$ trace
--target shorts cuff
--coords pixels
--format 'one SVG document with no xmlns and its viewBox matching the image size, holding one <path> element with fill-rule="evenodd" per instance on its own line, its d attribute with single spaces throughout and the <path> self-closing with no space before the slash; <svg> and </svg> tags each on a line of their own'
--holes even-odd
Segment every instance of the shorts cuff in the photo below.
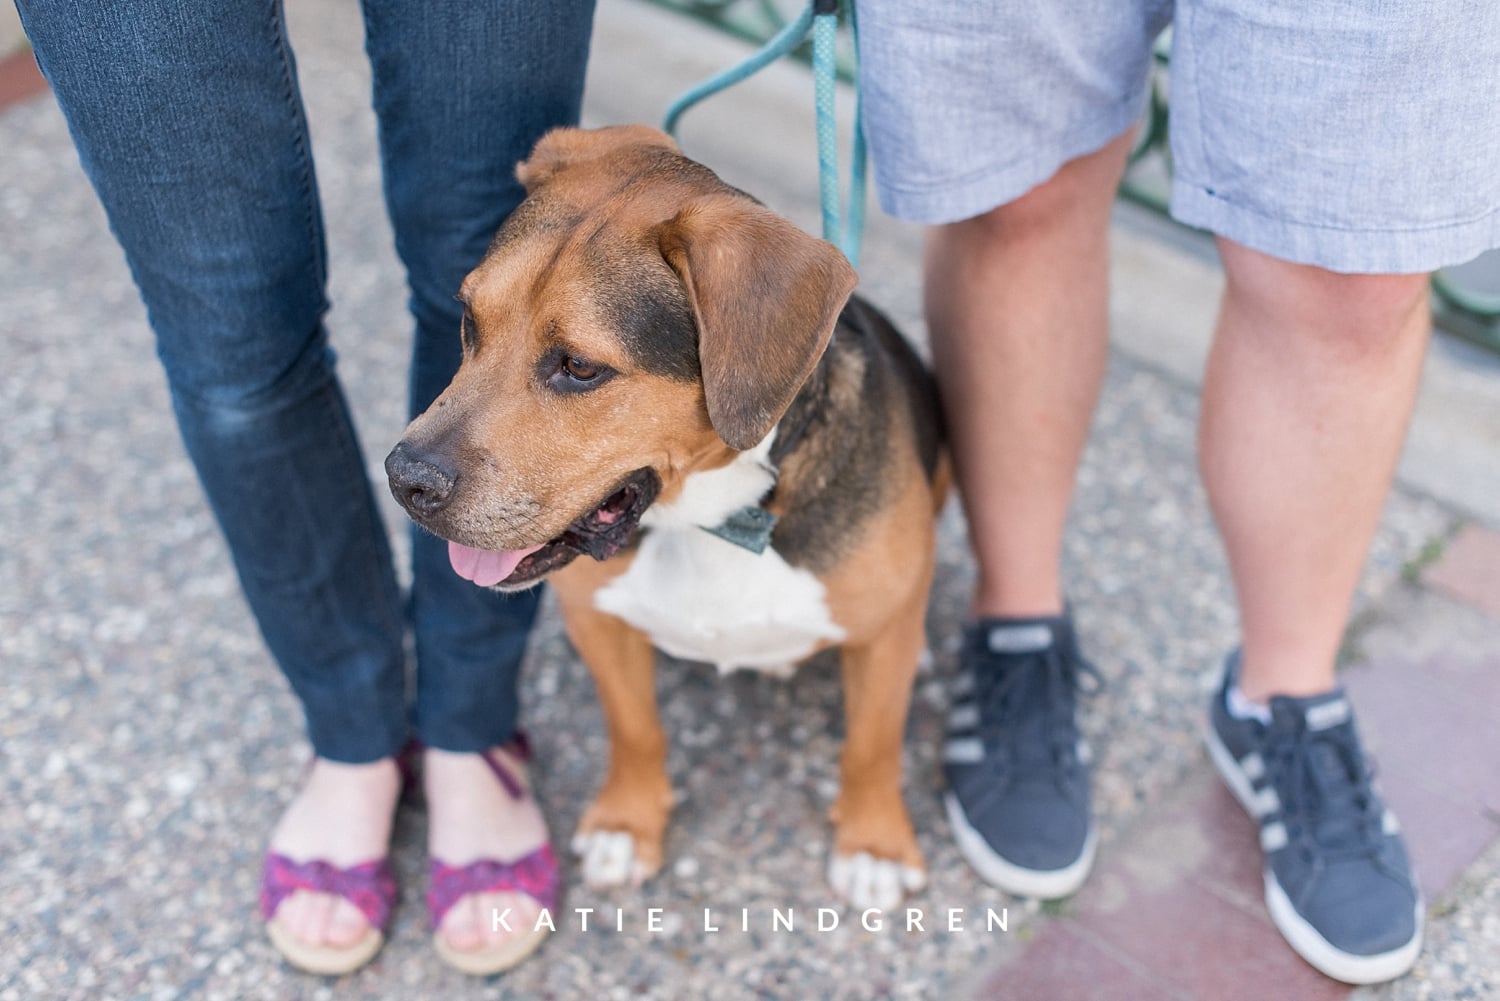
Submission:
<svg viewBox="0 0 1500 1001">
<path fill-rule="evenodd" d="M 1301 223 L 1266 215 L 1232 203 L 1179 176 L 1173 181 L 1170 208 L 1172 217 L 1183 224 L 1209 231 L 1250 248 L 1293 263 L 1312 265 L 1339 273 L 1386 274 L 1423 273 L 1466 262 L 1500 245 L 1500 209 L 1477 219 L 1419 229 L 1342 229 Z"/>
<path fill-rule="evenodd" d="M 1143 94 L 1063 136 L 1061 141 L 1040 153 L 967 177 L 921 185 L 906 185 L 881 181 L 877 167 L 875 180 L 881 207 L 887 214 L 907 222 L 938 225 L 970 219 L 1016 199 L 1051 178 L 1065 163 L 1100 149 L 1122 133 L 1139 118 L 1147 95 Z M 1006 136 L 982 136 L 983 141 L 1005 142 Z"/>
</svg>

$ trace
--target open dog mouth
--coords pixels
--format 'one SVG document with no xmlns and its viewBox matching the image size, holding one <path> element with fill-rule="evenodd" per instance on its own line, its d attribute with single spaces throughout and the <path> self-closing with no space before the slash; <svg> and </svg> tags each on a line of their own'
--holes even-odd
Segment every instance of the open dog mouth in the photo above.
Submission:
<svg viewBox="0 0 1500 1001">
<path fill-rule="evenodd" d="M 632 540 L 642 515 L 654 500 L 662 484 L 654 469 L 644 468 L 634 472 L 596 507 L 575 521 L 557 537 L 540 545 L 512 551 L 474 549 L 455 542 L 449 542 L 450 562 L 458 575 L 480 586 L 513 589 L 527 586 L 584 554 L 601 561 L 614 556 Z"/>
</svg>

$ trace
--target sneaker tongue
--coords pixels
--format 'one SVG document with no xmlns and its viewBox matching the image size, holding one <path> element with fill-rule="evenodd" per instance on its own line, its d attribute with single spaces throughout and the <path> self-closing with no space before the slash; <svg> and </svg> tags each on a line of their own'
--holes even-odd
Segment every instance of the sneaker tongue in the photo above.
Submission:
<svg viewBox="0 0 1500 1001">
<path fill-rule="evenodd" d="M 1034 652 L 1045 650 L 1052 645 L 1054 637 L 1052 627 L 1045 623 L 993 624 L 986 629 L 986 644 L 991 653 L 1010 654 Z"/>
<path fill-rule="evenodd" d="M 1351 722 L 1352 709 L 1341 689 L 1309 698 L 1273 698 L 1273 710 L 1283 725 L 1302 730 L 1303 763 L 1309 790 L 1317 798 L 1308 805 L 1315 810 L 1314 822 L 1319 841 L 1327 848 L 1358 848 L 1363 842 L 1366 784 L 1350 734 L 1330 734 L 1325 739 L 1312 736 L 1331 732 Z"/>
<path fill-rule="evenodd" d="M 449 546 L 450 564 L 458 575 L 482 587 L 494 586 L 507 578 L 525 557 L 541 549 L 541 545 L 513 551 L 500 551 L 476 549 L 450 541 Z"/>
<path fill-rule="evenodd" d="M 1316 821 L 1319 840 L 1329 848 L 1356 847 L 1361 844 L 1365 811 L 1362 777 L 1352 773 L 1349 765 L 1335 746 L 1317 741 L 1310 750 L 1311 779 L 1317 791 L 1320 817 Z"/>
<path fill-rule="evenodd" d="M 1350 720 L 1350 706 L 1346 698 L 1341 696 L 1307 707 L 1303 714 L 1306 727 L 1309 731 L 1317 732 L 1333 728 Z"/>
<path fill-rule="evenodd" d="M 1040 771 L 1050 782 L 1058 726 L 1071 727 L 1071 708 L 1058 718 L 1056 699 L 1069 699 L 1072 693 L 1052 675 L 1060 669 L 1047 655 L 1054 635 L 1047 625 L 996 627 L 985 636 L 992 653 L 1004 653 L 1011 658 L 987 664 L 979 680 L 981 697 L 988 708 L 982 712 L 989 723 L 1002 730 L 1014 762 Z M 1010 646 L 997 646 L 996 634 L 1007 634 Z"/>
<path fill-rule="evenodd" d="M 1273 714 L 1284 718 L 1289 722 L 1297 722 L 1308 732 L 1315 733 L 1329 730 L 1346 723 L 1352 718 L 1351 706 L 1341 689 L 1336 690 L 1321 695 L 1300 698 L 1276 697 L 1272 699 Z"/>
</svg>

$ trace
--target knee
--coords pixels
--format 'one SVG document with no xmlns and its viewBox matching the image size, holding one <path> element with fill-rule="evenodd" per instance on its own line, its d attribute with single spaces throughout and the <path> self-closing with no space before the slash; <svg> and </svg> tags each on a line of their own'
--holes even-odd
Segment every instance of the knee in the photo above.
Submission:
<svg viewBox="0 0 1500 1001">
<path fill-rule="evenodd" d="M 323 327 L 319 323 L 301 343 L 291 344 L 270 339 L 221 346 L 205 341 L 192 345 L 158 343 L 159 353 L 167 373 L 173 404 L 186 431 L 218 437 L 231 437 L 292 410 L 334 381 L 336 364 Z"/>
<path fill-rule="evenodd" d="M 1268 336 L 1280 335 L 1356 357 L 1383 354 L 1411 333 L 1414 316 L 1424 316 L 1427 308 L 1428 274 L 1349 274 L 1330 271 L 1319 267 L 1288 262 L 1221 239 L 1220 247 L 1227 278 L 1226 295 L 1231 307 L 1264 322 L 1256 324 Z"/>
</svg>

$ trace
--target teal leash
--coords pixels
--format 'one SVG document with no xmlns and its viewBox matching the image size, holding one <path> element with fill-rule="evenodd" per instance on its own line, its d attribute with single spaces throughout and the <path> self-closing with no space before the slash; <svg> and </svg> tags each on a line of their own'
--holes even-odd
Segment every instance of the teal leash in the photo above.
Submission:
<svg viewBox="0 0 1500 1001">
<path fill-rule="evenodd" d="M 862 124 L 861 101 L 857 87 L 854 132 L 852 141 L 847 225 L 841 225 L 840 214 L 841 203 L 835 104 L 836 64 L 835 44 L 838 0 L 813 0 L 812 8 L 827 7 L 829 12 L 820 11 L 814 16 L 813 35 L 813 57 L 821 206 L 824 238 L 839 247 L 854 266 L 858 265 L 864 222 L 866 167 L 866 150 Z M 850 6 L 850 23 L 857 39 L 854 9 Z"/>
<path fill-rule="evenodd" d="M 691 88 L 674 101 L 666 112 L 663 129 L 675 138 L 678 121 L 684 112 L 703 100 L 746 79 L 766 66 L 789 53 L 803 41 L 809 32 L 814 14 L 811 2 L 795 21 L 788 24 L 762 47 L 741 63 L 726 70 Z"/>
<path fill-rule="evenodd" d="M 742 81 L 798 47 L 811 32 L 812 38 L 820 201 L 823 238 L 836 245 L 857 268 L 865 217 L 867 157 L 858 95 L 851 158 L 847 223 L 843 221 L 835 106 L 836 82 L 835 40 L 838 23 L 839 0 L 811 0 L 801 14 L 746 60 L 689 89 L 672 103 L 665 116 L 664 130 L 674 136 L 682 114 L 703 100 Z M 858 35 L 852 5 L 849 22 Z"/>
</svg>

